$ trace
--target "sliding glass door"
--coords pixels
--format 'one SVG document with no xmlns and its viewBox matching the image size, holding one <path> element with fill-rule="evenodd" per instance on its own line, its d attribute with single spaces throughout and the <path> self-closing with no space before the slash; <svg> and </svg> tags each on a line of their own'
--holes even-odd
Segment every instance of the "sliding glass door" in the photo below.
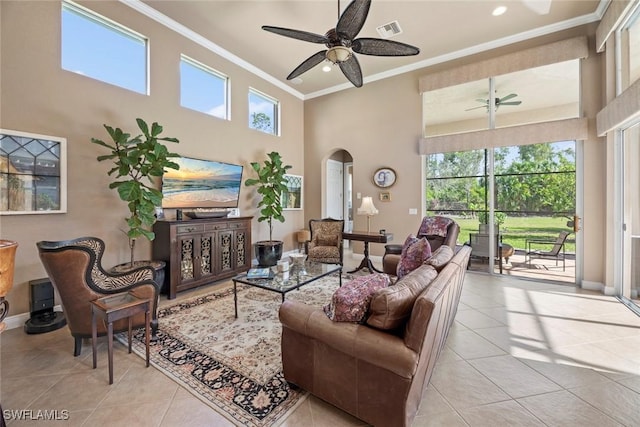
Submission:
<svg viewBox="0 0 640 427">
<path fill-rule="evenodd" d="M 640 122 L 622 130 L 623 162 L 624 171 L 623 188 L 623 240 L 622 296 L 634 300 L 638 304 L 640 285 L 640 170 L 638 166 L 640 162 Z"/>
<path fill-rule="evenodd" d="M 426 215 L 445 215 L 454 217 L 461 227 L 458 243 L 470 245 L 472 249 L 471 270 L 571 283 L 575 283 L 575 238 L 572 221 L 576 210 L 576 161 L 574 141 L 557 142 L 428 155 L 426 162 Z"/>
</svg>

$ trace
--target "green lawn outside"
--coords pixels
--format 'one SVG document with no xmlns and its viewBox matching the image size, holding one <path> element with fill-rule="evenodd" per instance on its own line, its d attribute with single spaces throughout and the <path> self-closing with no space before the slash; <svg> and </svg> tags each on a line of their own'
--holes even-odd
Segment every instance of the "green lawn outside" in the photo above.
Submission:
<svg viewBox="0 0 640 427">
<path fill-rule="evenodd" d="M 537 217 L 507 217 L 505 221 L 500 227 L 503 242 L 511 245 L 516 249 L 526 249 L 526 239 L 542 239 L 555 240 L 560 232 L 571 230 L 566 224 L 568 220 L 567 218 Z M 460 226 L 461 230 L 458 239 L 458 244 L 463 244 L 469 240 L 469 233 L 477 233 L 479 224 L 478 219 L 474 218 L 469 219 L 460 217 L 453 217 Z M 565 248 L 566 252 L 571 253 L 575 253 L 575 235 L 571 234 L 568 239 Z M 550 249 L 552 246 L 536 245 L 535 249 Z"/>
</svg>

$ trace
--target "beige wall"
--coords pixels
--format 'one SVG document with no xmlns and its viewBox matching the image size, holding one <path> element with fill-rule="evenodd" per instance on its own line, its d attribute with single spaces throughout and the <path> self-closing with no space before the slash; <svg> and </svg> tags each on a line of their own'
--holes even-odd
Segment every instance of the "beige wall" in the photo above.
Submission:
<svg viewBox="0 0 640 427">
<path fill-rule="evenodd" d="M 150 38 L 151 96 L 145 96 L 60 69 L 60 2 L 2 1 L 0 5 L 2 54 L 1 69 L 0 128 L 68 138 L 68 214 L 0 216 L 0 238 L 19 241 L 14 288 L 7 297 L 11 305 L 9 316 L 29 311 L 28 281 L 46 276 L 38 257 L 35 243 L 40 240 L 62 240 L 88 235 L 98 236 L 106 240 L 107 252 L 103 263 L 108 267 L 127 260 L 127 240 L 121 232 L 128 209 L 114 191 L 108 189 L 109 179 L 106 173 L 110 165 L 96 162 L 96 157 L 105 152 L 89 142 L 91 137 L 108 138 L 102 123 L 136 132 L 135 117 L 158 122 L 164 126 L 166 136 L 176 137 L 182 142 L 170 148 L 184 155 L 236 163 L 245 165 L 244 179 L 251 175 L 249 162 L 263 159 L 266 152 L 277 150 L 292 167 L 290 173 L 304 175 L 303 124 L 303 104 L 300 100 L 117 2 L 83 2 L 85 6 Z M 179 107 L 179 60 L 181 52 L 218 70 L 231 77 L 231 122 Z M 250 86 L 280 100 L 284 119 L 281 138 L 248 129 L 248 90 Z M 303 227 L 303 211 L 286 211 L 284 224 L 276 223 L 274 234 L 285 241 L 285 251 L 296 248 L 295 231 Z M 241 194 L 240 211 L 242 215 L 255 215 L 256 189 L 243 187 Z M 268 238 L 268 226 L 253 219 L 253 241 Z M 141 240 L 135 258 L 148 259 L 151 255 L 149 243 Z"/>
<path fill-rule="evenodd" d="M 480 61 L 535 46 L 583 35 L 589 36 L 589 58 L 582 61 L 582 108 L 584 116 L 589 119 L 589 136 L 584 145 L 584 173 L 585 203 L 583 240 L 585 249 L 584 280 L 604 284 L 605 257 L 604 253 L 606 158 L 605 143 L 595 135 L 595 115 L 603 106 L 602 55 L 595 53 L 594 24 L 524 42 L 384 80 L 365 84 L 361 89 L 352 89 L 305 102 L 305 165 L 307 188 L 312 194 L 322 194 L 323 160 L 336 150 L 343 149 L 353 155 L 354 175 L 354 194 L 372 195 L 381 214 L 372 218 L 372 229 L 384 228 L 394 233 L 394 241 L 401 243 L 408 234 L 416 232 L 421 218 L 423 178 L 421 158 L 418 153 L 418 141 L 421 137 L 422 115 L 418 83 L 421 76 Z M 384 203 L 378 201 L 379 190 L 372 183 L 371 176 L 376 169 L 383 166 L 390 167 L 396 170 L 398 176 L 397 183 L 390 188 L 392 202 Z M 323 199 L 307 197 L 305 201 L 305 217 L 309 218 L 321 216 Z M 365 229 L 367 219 L 356 215 L 354 229 Z M 370 249 L 373 255 L 383 255 L 383 245 L 372 244 Z M 409 215 L 409 208 L 418 208 L 418 215 Z M 359 200 L 354 200 L 354 207 L 359 207 Z"/>
</svg>

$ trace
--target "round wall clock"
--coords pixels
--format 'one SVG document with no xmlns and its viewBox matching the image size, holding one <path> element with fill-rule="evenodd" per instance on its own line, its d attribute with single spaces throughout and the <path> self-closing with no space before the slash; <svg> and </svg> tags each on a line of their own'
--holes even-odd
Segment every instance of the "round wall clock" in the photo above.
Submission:
<svg viewBox="0 0 640 427">
<path fill-rule="evenodd" d="M 375 171 L 373 177 L 373 181 L 375 185 L 381 188 L 386 188 L 390 187 L 395 183 L 396 179 L 396 174 L 394 170 L 390 168 L 380 168 Z"/>
</svg>

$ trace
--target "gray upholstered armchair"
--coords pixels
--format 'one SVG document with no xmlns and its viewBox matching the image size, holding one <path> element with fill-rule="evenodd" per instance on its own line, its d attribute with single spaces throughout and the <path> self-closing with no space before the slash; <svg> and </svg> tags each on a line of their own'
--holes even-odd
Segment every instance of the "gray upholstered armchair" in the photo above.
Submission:
<svg viewBox="0 0 640 427">
<path fill-rule="evenodd" d="M 74 356 L 80 355 L 83 338 L 92 337 L 90 302 L 106 295 L 129 291 L 142 298 L 151 300 L 152 328 L 154 336 L 157 329 L 157 309 L 159 297 L 159 287 L 154 280 L 154 269 L 150 267 L 140 267 L 123 274 L 112 274 L 105 271 L 101 265 L 101 261 L 105 246 L 101 239 L 94 237 L 83 237 L 66 241 L 41 241 L 37 243 L 40 258 L 53 285 L 59 293 L 69 329 L 75 340 Z M 127 318 L 114 322 L 114 332 L 128 330 Z M 132 317 L 133 327 L 145 326 L 145 313 Z M 98 322 L 98 335 L 106 335 L 106 330 L 104 324 Z"/>
<path fill-rule="evenodd" d="M 323 219 L 313 219 L 309 221 L 309 226 L 311 234 L 311 238 L 306 244 L 306 251 L 309 260 L 324 263 L 343 264 L 343 240 L 342 235 L 344 228 L 344 221 L 330 218 Z"/>
</svg>

